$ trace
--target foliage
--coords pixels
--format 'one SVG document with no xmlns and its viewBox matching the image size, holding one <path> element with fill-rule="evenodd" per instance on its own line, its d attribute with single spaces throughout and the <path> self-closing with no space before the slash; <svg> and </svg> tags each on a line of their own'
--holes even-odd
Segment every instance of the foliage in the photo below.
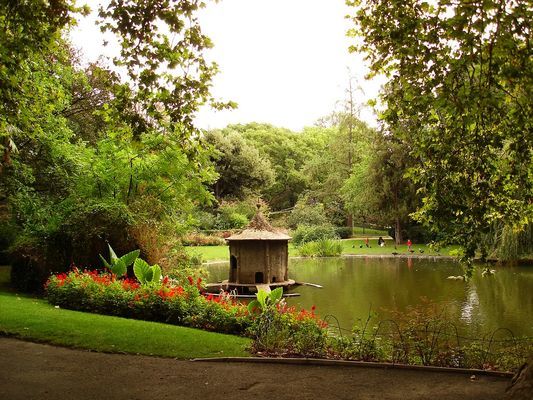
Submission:
<svg viewBox="0 0 533 400">
<path fill-rule="evenodd" d="M 134 264 L 133 270 L 136 278 L 143 285 L 154 284 L 158 284 L 161 279 L 161 268 L 159 265 L 155 264 L 151 266 L 145 261 L 139 258 L 136 258 Z"/>
<path fill-rule="evenodd" d="M 283 128 L 279 128 L 266 124 L 251 123 L 243 125 L 230 125 L 226 129 L 238 132 L 245 138 L 247 142 L 255 147 L 263 157 L 267 157 L 271 164 L 274 172 L 274 180 L 271 185 L 262 188 L 261 195 L 274 210 L 288 209 L 295 204 L 300 194 L 304 193 L 309 187 L 310 182 L 308 177 L 304 172 L 306 161 L 320 153 L 324 146 L 328 130 L 316 128 L 306 128 L 301 132 L 293 132 Z"/>
<path fill-rule="evenodd" d="M 353 235 L 353 228 L 351 227 L 337 227 L 336 230 L 337 235 L 342 239 L 347 239 L 352 237 Z"/>
<path fill-rule="evenodd" d="M 269 186 L 272 182 L 273 178 L 272 167 L 269 160 L 265 157 L 261 157 L 257 149 L 246 142 L 242 136 L 234 132 L 216 131 L 205 132 L 204 141 L 210 145 L 215 149 L 212 158 L 215 165 L 215 169 L 218 174 L 218 178 L 213 187 L 214 193 L 217 199 L 228 197 L 244 198 L 250 193 L 257 193 L 262 187 Z"/>
<path fill-rule="evenodd" d="M 488 254 L 482 238 L 496 222 L 519 228 L 530 223 L 532 214 L 533 173 L 531 123 L 532 117 L 531 90 L 532 65 L 531 50 L 531 11 L 526 0 L 494 0 L 475 3 L 442 1 L 432 2 L 413 0 L 405 2 L 373 0 L 348 2 L 357 7 L 353 19 L 356 27 L 350 33 L 363 39 L 354 49 L 366 52 L 373 74 L 384 73 L 389 79 L 382 93 L 382 100 L 386 108 L 382 115 L 386 130 L 409 146 L 410 152 L 416 161 L 409 174 L 419 188 L 422 203 L 415 216 L 449 241 L 454 241 L 465 248 L 465 261 L 469 263 L 478 249 L 483 259 Z"/>
<path fill-rule="evenodd" d="M 65 308 L 117 316 L 163 322 L 178 325 L 187 326 L 228 333 L 243 333 L 249 324 L 248 314 L 245 306 L 234 304 L 230 296 L 203 296 L 200 292 L 201 280 L 194 281 L 190 276 L 187 284 L 179 285 L 167 278 L 149 285 L 140 285 L 137 281 L 127 278 L 118 280 L 114 274 L 92 271 L 82 271 L 75 269 L 70 272 L 51 276 L 46 285 L 47 296 L 50 303 Z"/>
<path fill-rule="evenodd" d="M 327 336 L 325 325 L 314 313 L 314 306 L 310 312 L 302 309 L 298 313 L 294 307 L 288 307 L 282 298 L 283 288 L 278 288 L 269 293 L 260 290 L 256 295 L 257 299 L 251 302 L 248 308 L 250 312 L 254 314 L 252 323 L 247 332 L 253 338 L 252 351 L 262 353 L 281 355 L 298 355 L 308 357 L 318 356 L 322 355 Z"/>
<path fill-rule="evenodd" d="M 489 250 L 489 255 L 503 261 L 515 261 L 522 258 L 532 258 L 533 252 L 533 224 L 530 223 L 522 228 L 499 224 L 495 224 L 489 233 L 485 236 L 486 245 Z"/>
<path fill-rule="evenodd" d="M 196 232 L 192 232 L 187 234 L 181 238 L 181 243 L 185 246 L 220 246 L 226 244 L 223 238 L 216 236 L 212 235 L 208 235 L 201 233 Z"/>
<path fill-rule="evenodd" d="M 296 230 L 291 233 L 292 237 L 292 242 L 296 246 L 298 246 L 308 242 L 315 241 L 319 241 L 325 239 L 338 239 L 338 237 L 335 228 L 331 225 L 310 226 L 308 225 L 300 225 Z"/>
<path fill-rule="evenodd" d="M 410 221 L 409 214 L 415 211 L 418 201 L 412 181 L 404 176 L 407 170 L 412 165 L 413 160 L 409 155 L 408 147 L 392 136 L 374 134 L 370 150 L 360 156 L 360 161 L 355 164 L 352 173 L 341 189 L 341 193 L 346 204 L 346 208 L 354 214 L 355 218 L 365 222 L 370 221 L 386 226 L 394 226 L 396 243 L 401 243 L 403 239 L 402 233 L 405 227 Z"/>
<path fill-rule="evenodd" d="M 295 205 L 288 218 L 288 223 L 290 228 L 296 228 L 301 225 L 313 226 L 317 226 L 329 224 L 330 222 L 327 217 L 325 212 L 325 208 L 323 204 L 318 202 L 312 202 L 309 196 L 301 196 Z"/>
<path fill-rule="evenodd" d="M 266 311 L 270 307 L 274 306 L 280 302 L 282 298 L 283 294 L 283 287 L 279 287 L 269 292 L 263 290 L 259 290 L 256 295 L 256 299 L 251 301 L 248 305 L 248 309 L 251 314 L 255 312 L 260 313 Z"/>
<path fill-rule="evenodd" d="M 119 277 L 125 275 L 128 267 L 136 262 L 140 253 L 140 250 L 135 250 L 124 255 L 118 258 L 112 247 L 109 243 L 108 245 L 110 256 L 110 260 L 108 263 L 103 256 L 99 255 L 105 267 L 109 269 L 111 273 Z"/>
<path fill-rule="evenodd" d="M 215 179 L 208 152 L 198 139 L 199 135 L 192 122 L 198 107 L 208 102 L 217 107 L 232 106 L 211 101 L 208 88 L 216 67 L 203 59 L 202 52 L 211 45 L 208 38 L 202 34 L 195 16 L 201 3 L 169 1 L 164 4 L 140 5 L 134 2 L 111 1 L 101 12 L 102 28 L 119 36 L 121 56 L 115 60 L 116 67 L 125 69 L 127 79 L 121 82 L 120 74 L 94 64 L 84 68 L 79 65 L 75 53 L 62 38 L 77 10 L 68 1 L 35 2 L 14 6 L 10 3 L 0 6 L 0 21 L 3 38 L 0 48 L 3 68 L 0 72 L 2 113 L 0 120 L 0 202 L 7 202 L 14 224 L 19 228 L 12 249 L 15 267 L 13 273 L 26 289 L 39 287 L 50 271 L 65 271 L 73 260 L 82 265 L 95 265 L 95 255 L 104 251 L 106 240 L 113 243 L 117 250 L 124 253 L 136 248 L 146 251 L 151 262 L 159 262 L 163 255 L 153 247 L 162 246 L 160 238 L 182 232 L 191 222 L 189 216 L 193 208 L 213 199 L 205 186 Z M 178 43 L 171 44 L 171 34 L 184 35 Z"/>
<path fill-rule="evenodd" d="M 148 5 L 132 0 L 121 1 L 112 0 L 105 6 L 100 8 L 99 12 L 101 28 L 103 32 L 111 32 L 117 36 L 121 48 L 120 57 L 113 59 L 116 65 L 125 69 L 129 78 L 134 84 L 133 90 L 126 90 L 117 94 L 117 108 L 134 125 L 134 134 L 138 135 L 154 128 L 162 128 L 177 135 L 181 139 L 179 143 L 193 155 L 197 148 L 191 140 L 191 134 L 197 132 L 193 122 L 193 117 L 200 107 L 207 103 L 216 108 L 232 108 L 235 104 L 216 102 L 209 94 L 210 83 L 217 70 L 217 65 L 206 61 L 203 56 L 204 51 L 212 47 L 212 41 L 202 32 L 197 15 L 199 10 L 205 6 L 205 1 L 180 1 L 174 0 Z M 145 110 L 142 114 L 134 112 L 133 106 Z"/>
<path fill-rule="evenodd" d="M 378 314 L 370 313 L 366 320 L 358 320 L 349 336 L 332 336 L 328 342 L 330 357 L 338 357 L 350 360 L 385 362 L 413 365 L 428 365 L 446 367 L 513 371 L 523 363 L 532 347 L 531 341 L 526 338 L 507 338 L 495 337 L 496 333 L 478 338 L 467 338 L 460 335 L 459 328 L 451 323 L 444 308 L 431 303 L 424 302 L 403 312 L 395 312 L 392 319 L 373 323 Z"/>
<path fill-rule="evenodd" d="M 247 202 L 223 202 L 217 210 L 217 215 L 215 221 L 215 228 L 221 230 L 239 229 L 245 227 L 250 221 L 256 211 L 255 207 L 248 207 Z"/>
<path fill-rule="evenodd" d="M 342 196 L 340 190 L 345 184 L 347 179 L 352 175 L 354 168 L 368 156 L 374 131 L 370 128 L 354 114 L 349 112 L 342 112 L 333 115 L 333 125 L 322 129 L 328 132 L 327 141 L 319 154 L 309 160 L 306 164 L 304 170 L 310 181 L 309 191 L 312 195 L 312 201 L 324 204 L 326 215 L 331 222 L 339 226 L 352 225 L 352 217 L 350 211 L 346 206 L 346 197 Z"/>
<path fill-rule="evenodd" d="M 334 257 L 342 255 L 343 249 L 342 242 L 334 240 L 322 239 L 323 240 L 306 242 L 297 248 L 298 252 L 301 256 L 308 257 Z"/>
</svg>

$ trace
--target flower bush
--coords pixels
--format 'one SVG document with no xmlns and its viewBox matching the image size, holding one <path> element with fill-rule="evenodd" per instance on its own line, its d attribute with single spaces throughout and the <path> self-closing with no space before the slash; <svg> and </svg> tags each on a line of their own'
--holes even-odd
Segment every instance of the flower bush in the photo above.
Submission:
<svg viewBox="0 0 533 400">
<path fill-rule="evenodd" d="M 201 279 L 191 279 L 187 284 L 181 285 L 167 277 L 159 282 L 143 285 L 131 278 L 118 279 L 113 273 L 82 270 L 75 268 L 71 272 L 51 276 L 46 285 L 48 300 L 51 304 L 70 309 L 174 324 L 226 333 L 243 334 L 251 322 L 246 306 L 235 302 L 229 295 L 215 296 L 204 296 L 201 292 Z"/>
<path fill-rule="evenodd" d="M 253 315 L 253 321 L 248 331 L 253 340 L 252 351 L 258 353 L 272 355 L 316 357 L 324 356 L 328 337 L 327 324 L 315 315 L 315 306 L 309 311 L 302 309 L 298 311 L 295 307 L 289 307 L 281 297 L 282 289 L 278 288 L 268 294 L 264 292 L 259 292 L 256 301 L 250 303 L 249 308 Z"/>
</svg>

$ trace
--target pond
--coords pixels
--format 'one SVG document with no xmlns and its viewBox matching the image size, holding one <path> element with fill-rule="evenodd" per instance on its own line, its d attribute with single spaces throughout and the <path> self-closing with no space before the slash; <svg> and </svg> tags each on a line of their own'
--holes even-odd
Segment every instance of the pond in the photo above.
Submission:
<svg viewBox="0 0 533 400">
<path fill-rule="evenodd" d="M 302 259 L 289 259 L 289 278 L 323 285 L 322 289 L 305 286 L 294 288 L 302 296 L 289 299 L 290 304 L 309 309 L 315 305 L 320 316 L 334 315 L 343 328 L 351 328 L 358 319 L 366 320 L 370 311 L 379 314 L 375 321 L 391 318 L 392 311 L 402 311 L 423 302 L 423 298 L 441 305 L 456 325 L 468 330 L 471 335 L 483 335 L 501 328 L 508 328 L 516 335 L 533 336 L 533 267 L 492 267 L 497 272 L 489 277 L 482 277 L 480 269 L 476 270 L 472 279 L 468 282 L 445 279 L 451 275 L 462 275 L 460 264 L 450 260 L 391 258 L 346 258 Z M 215 264 L 208 267 L 211 282 L 227 279 L 229 265 Z"/>
</svg>

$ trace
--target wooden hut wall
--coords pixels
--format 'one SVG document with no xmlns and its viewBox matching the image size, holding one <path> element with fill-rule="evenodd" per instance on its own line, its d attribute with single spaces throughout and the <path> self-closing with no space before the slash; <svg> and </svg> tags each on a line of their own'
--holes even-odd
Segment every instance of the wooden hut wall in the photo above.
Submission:
<svg viewBox="0 0 533 400">
<path fill-rule="evenodd" d="M 248 284 L 259 283 L 271 283 L 274 277 L 276 282 L 287 281 L 288 250 L 286 241 L 249 241 L 236 241 L 230 242 L 230 255 L 236 257 L 236 267 L 237 271 L 230 271 L 230 279 L 236 277 L 235 283 L 244 283 Z M 256 282 L 257 273 L 263 273 L 263 282 Z"/>
</svg>

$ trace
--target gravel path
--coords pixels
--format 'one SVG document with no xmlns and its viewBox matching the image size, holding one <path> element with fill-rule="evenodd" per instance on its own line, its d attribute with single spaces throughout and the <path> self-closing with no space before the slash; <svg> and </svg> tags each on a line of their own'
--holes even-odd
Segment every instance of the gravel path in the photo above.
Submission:
<svg viewBox="0 0 533 400">
<path fill-rule="evenodd" d="M 63 348 L 0 337 L 0 399 L 10 400 L 53 399 L 191 399 L 240 398 L 277 400 L 292 399 L 427 399 L 436 400 L 501 399 L 510 379 L 480 376 L 475 380 L 464 374 L 404 370 L 326 366 L 240 363 L 195 362 L 142 356 L 97 353 Z"/>
</svg>

